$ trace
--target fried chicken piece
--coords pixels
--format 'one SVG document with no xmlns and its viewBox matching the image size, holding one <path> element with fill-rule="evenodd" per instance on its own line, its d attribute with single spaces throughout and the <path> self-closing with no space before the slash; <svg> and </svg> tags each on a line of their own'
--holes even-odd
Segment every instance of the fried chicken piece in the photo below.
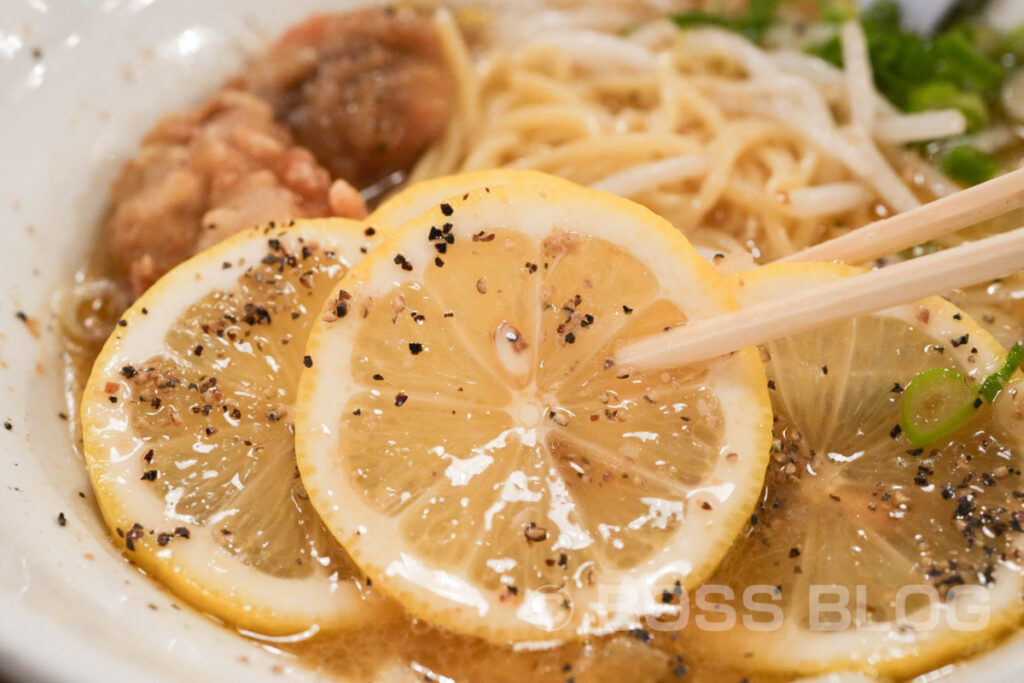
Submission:
<svg viewBox="0 0 1024 683">
<path fill-rule="evenodd" d="M 355 190 L 341 180 L 333 187 L 329 176 L 308 150 L 297 146 L 287 128 L 274 120 L 272 107 L 258 97 L 240 90 L 224 89 L 198 108 L 168 115 L 147 135 L 137 156 L 127 163 L 112 188 L 113 210 L 106 226 L 110 254 L 127 278 L 133 295 L 138 296 L 166 271 L 206 247 L 247 227 L 272 221 L 284 222 L 296 218 L 336 215 L 363 218 L 366 210 Z"/>
<path fill-rule="evenodd" d="M 247 73 L 244 81 L 250 90 L 273 104 L 279 119 L 290 127 L 299 143 L 308 148 L 331 173 L 362 189 L 398 171 L 408 170 L 431 143 L 442 135 L 452 112 L 456 85 L 438 35 L 431 21 L 410 9 L 371 8 L 344 14 L 317 14 L 287 31 Z"/>
</svg>

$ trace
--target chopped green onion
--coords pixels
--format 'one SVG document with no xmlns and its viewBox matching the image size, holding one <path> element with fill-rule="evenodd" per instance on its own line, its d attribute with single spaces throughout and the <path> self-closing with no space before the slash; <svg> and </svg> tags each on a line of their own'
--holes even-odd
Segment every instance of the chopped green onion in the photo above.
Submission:
<svg viewBox="0 0 1024 683">
<path fill-rule="evenodd" d="M 847 20 L 856 18 L 858 14 L 856 4 L 847 0 L 816 0 L 822 21 L 828 23 L 840 23 Z"/>
<path fill-rule="evenodd" d="M 893 0 L 877 0 L 859 15 L 867 41 L 868 53 L 876 88 L 903 111 L 919 111 L 943 108 L 956 108 L 963 112 L 968 121 L 968 132 L 976 132 L 989 124 L 989 109 L 998 106 L 999 87 L 1013 64 L 1003 56 L 1019 52 L 1024 59 L 1024 30 L 1013 40 L 1007 42 L 995 32 L 964 18 L 935 36 L 924 37 L 901 28 L 901 11 L 898 3 Z M 820 44 L 810 47 L 807 51 L 842 67 L 842 45 L 839 35 L 833 35 Z M 956 16 L 967 17 L 970 11 Z"/>
<path fill-rule="evenodd" d="M 998 49 L 1001 54 L 1011 56 L 1016 63 L 1024 62 L 1024 25 L 1021 25 L 1003 36 Z"/>
<path fill-rule="evenodd" d="M 736 16 L 729 16 L 721 13 L 698 11 L 686 11 L 673 14 L 671 19 L 679 28 L 689 28 L 699 26 L 715 26 L 735 31 L 743 34 L 754 42 L 760 42 L 766 32 L 775 21 L 776 10 L 781 0 L 750 0 L 745 12 Z"/>
<path fill-rule="evenodd" d="M 951 82 L 945 81 L 934 81 L 913 87 L 906 96 L 906 108 L 911 111 L 920 111 L 950 108 L 958 109 L 963 113 L 967 121 L 967 132 L 976 132 L 987 126 L 989 122 L 989 109 L 983 97 L 976 93 L 966 92 Z"/>
<path fill-rule="evenodd" d="M 1024 347 L 1019 341 L 1009 350 L 1003 367 L 986 378 L 982 384 L 980 392 L 985 401 L 991 404 L 1001 391 L 1008 380 L 1024 361 Z"/>
<path fill-rule="evenodd" d="M 968 386 L 963 375 L 958 371 L 942 367 L 928 369 L 916 375 L 903 392 L 900 424 L 903 433 L 912 444 L 919 447 L 926 446 L 952 433 L 971 418 L 980 403 L 975 390 Z"/>
<path fill-rule="evenodd" d="M 695 10 L 676 13 L 671 18 L 677 27 L 682 28 L 688 28 L 702 26 L 714 26 L 731 29 L 735 28 L 735 21 L 722 14 L 711 12 L 697 11 Z"/>
<path fill-rule="evenodd" d="M 947 154 L 942 163 L 942 170 L 950 177 L 966 185 L 975 185 L 990 179 L 1000 172 L 1000 164 L 994 157 L 970 145 L 961 145 L 954 148 Z"/>
<path fill-rule="evenodd" d="M 936 66 L 937 75 L 973 89 L 981 91 L 992 90 L 1000 85 L 1005 75 L 1003 68 L 996 62 L 982 55 L 962 31 L 950 30 L 935 40 L 935 50 L 938 58 Z"/>
</svg>

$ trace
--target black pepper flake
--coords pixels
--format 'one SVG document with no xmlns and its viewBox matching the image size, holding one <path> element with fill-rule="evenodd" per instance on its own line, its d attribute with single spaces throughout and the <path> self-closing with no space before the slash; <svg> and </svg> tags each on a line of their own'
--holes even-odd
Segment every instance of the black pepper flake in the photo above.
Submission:
<svg viewBox="0 0 1024 683">
<path fill-rule="evenodd" d="M 585 314 L 583 319 L 580 322 L 581 327 L 589 327 L 594 321 L 594 316 L 590 314 Z"/>
<path fill-rule="evenodd" d="M 633 629 L 629 631 L 629 635 L 634 638 L 642 642 L 647 643 L 651 641 L 653 637 L 649 632 L 643 629 Z"/>
<path fill-rule="evenodd" d="M 372 376 L 372 379 L 376 381 L 383 381 L 384 378 L 381 374 L 377 373 Z"/>
<path fill-rule="evenodd" d="M 154 457 L 155 453 L 154 449 L 149 449 L 143 457 L 144 461 L 148 463 L 151 463 Z"/>
<path fill-rule="evenodd" d="M 351 413 L 355 416 L 360 416 L 361 414 L 361 409 L 357 408 Z"/>
<path fill-rule="evenodd" d="M 5 430 L 9 431 L 13 430 L 13 425 L 11 421 L 9 420 L 5 420 L 3 424 Z"/>
<path fill-rule="evenodd" d="M 108 401 L 114 404 L 115 404 L 119 401 L 118 400 L 116 396 L 109 396 Z"/>
<path fill-rule="evenodd" d="M 951 345 L 955 348 L 967 344 L 969 339 L 969 334 L 965 334 L 957 338 L 951 340 Z"/>
<path fill-rule="evenodd" d="M 395 264 L 400 266 L 403 270 L 407 271 L 411 271 L 413 268 L 412 264 L 406 260 L 406 258 L 401 254 L 397 254 L 393 260 Z"/>
<path fill-rule="evenodd" d="M 181 538 L 190 539 L 190 534 L 189 530 L 185 527 L 177 527 L 174 531 L 174 535 Z"/>
<path fill-rule="evenodd" d="M 134 542 L 142 538 L 144 532 L 141 524 L 135 523 L 132 528 L 125 536 L 126 546 L 129 551 L 134 551 L 135 547 Z"/>
<path fill-rule="evenodd" d="M 117 324 L 121 327 L 127 327 L 128 324 L 126 320 L 122 319 L 120 320 L 119 320 Z"/>
<path fill-rule="evenodd" d="M 893 384 L 893 386 L 891 390 L 892 393 L 901 393 L 903 392 L 903 388 L 898 382 Z"/>
<path fill-rule="evenodd" d="M 24 323 L 28 323 L 28 316 L 24 312 L 19 310 L 15 314 L 16 318 L 20 321 Z"/>
<path fill-rule="evenodd" d="M 524 536 L 529 543 L 545 541 L 548 537 L 548 533 L 546 529 L 537 525 L 533 522 L 529 522 L 526 526 L 524 532 Z"/>
<path fill-rule="evenodd" d="M 395 406 L 400 407 L 405 404 L 409 397 L 404 393 L 400 393 L 396 394 L 395 399 Z"/>
<path fill-rule="evenodd" d="M 889 435 L 891 439 L 897 439 L 902 432 L 902 427 L 897 423 L 890 431 Z"/>
<path fill-rule="evenodd" d="M 439 257 L 441 256 L 437 256 L 434 260 L 434 263 L 436 267 L 443 267 L 444 263 L 444 261 Z"/>
<path fill-rule="evenodd" d="M 198 357 L 202 355 L 203 351 L 203 345 L 197 345 L 193 351 L 194 355 Z"/>
<path fill-rule="evenodd" d="M 973 499 L 973 496 L 969 494 L 958 499 L 958 502 L 956 512 L 956 517 L 962 519 L 966 517 L 975 510 L 976 504 Z"/>
<path fill-rule="evenodd" d="M 420 343 L 414 342 L 410 342 L 408 345 L 410 351 L 412 355 L 417 355 L 422 352 L 424 346 Z"/>
<path fill-rule="evenodd" d="M 313 360 L 311 356 L 306 354 L 303 358 L 303 364 L 306 368 L 310 368 L 313 367 Z"/>
<path fill-rule="evenodd" d="M 947 500 L 952 499 L 955 495 L 955 490 L 953 486 L 947 483 L 941 487 L 941 497 Z"/>
<path fill-rule="evenodd" d="M 953 315 L 953 319 L 956 320 L 960 320 L 963 318 L 962 317 L 961 313 L 958 312 Z"/>
<path fill-rule="evenodd" d="M 632 314 L 632 313 L 634 309 L 629 307 L 623 304 L 622 308 L 625 314 L 629 315 Z"/>
<path fill-rule="evenodd" d="M 441 212 L 442 210 L 443 215 L 447 216 L 451 216 L 453 213 L 453 208 L 447 203 L 442 203 L 440 206 Z"/>
<path fill-rule="evenodd" d="M 774 380 L 768 380 L 767 382 L 767 386 L 769 390 L 775 390 L 776 388 L 776 384 Z"/>
<path fill-rule="evenodd" d="M 750 517 L 750 525 L 755 527 L 758 523 L 758 518 L 756 514 L 752 514 Z"/>
<path fill-rule="evenodd" d="M 568 344 L 573 344 L 575 341 L 575 337 L 574 333 L 570 332 L 565 335 L 565 342 Z"/>
<path fill-rule="evenodd" d="M 141 480 L 148 481 L 153 481 L 157 479 L 158 474 L 157 470 L 149 470 L 144 472 L 140 478 Z"/>
<path fill-rule="evenodd" d="M 788 554 L 789 558 L 795 558 L 800 556 L 801 554 L 800 550 L 796 547 L 791 547 Z"/>
<path fill-rule="evenodd" d="M 364 230 L 364 235 L 368 236 L 372 236 L 376 233 L 376 229 L 372 226 L 368 227 Z"/>
<path fill-rule="evenodd" d="M 821 366 L 821 371 L 823 375 L 828 375 L 828 369 L 827 365 L 825 366 Z"/>
<path fill-rule="evenodd" d="M 262 306 L 258 306 L 252 303 L 246 303 L 243 308 L 245 315 L 242 320 L 249 325 L 257 325 L 262 323 L 271 324 L 271 317 L 268 310 Z"/>
<path fill-rule="evenodd" d="M 67 519 L 64 513 L 60 512 L 57 517 L 57 522 L 59 526 L 64 527 L 67 523 Z"/>
<path fill-rule="evenodd" d="M 157 535 L 157 544 L 160 546 L 165 546 L 172 540 L 173 536 L 172 534 L 164 532 Z"/>
<path fill-rule="evenodd" d="M 979 408 L 983 404 L 983 400 L 979 397 L 975 399 L 973 405 L 975 409 Z"/>
<path fill-rule="evenodd" d="M 136 369 L 132 365 L 127 365 L 121 368 L 120 372 L 124 377 L 129 378 L 136 377 L 137 373 Z"/>
</svg>

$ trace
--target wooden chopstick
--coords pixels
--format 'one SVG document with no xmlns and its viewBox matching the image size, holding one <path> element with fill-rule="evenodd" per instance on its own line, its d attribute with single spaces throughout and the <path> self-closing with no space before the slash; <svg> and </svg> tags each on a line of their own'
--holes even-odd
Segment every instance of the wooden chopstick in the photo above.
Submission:
<svg viewBox="0 0 1024 683">
<path fill-rule="evenodd" d="M 778 260 L 782 262 L 815 261 L 837 261 L 854 264 L 864 263 L 1004 214 L 1014 209 L 1024 206 L 1024 168 L 1014 171 L 903 213 L 866 225 L 842 236 L 792 254 Z"/>
<path fill-rule="evenodd" d="M 695 321 L 637 341 L 622 348 L 615 355 L 617 364 L 637 368 L 674 367 L 722 356 L 743 348 L 785 337 L 835 322 L 911 302 L 924 297 L 1004 276 L 1024 268 L 1024 226 L 1002 234 L 840 280 L 792 295 L 764 302 L 706 320 Z"/>
</svg>

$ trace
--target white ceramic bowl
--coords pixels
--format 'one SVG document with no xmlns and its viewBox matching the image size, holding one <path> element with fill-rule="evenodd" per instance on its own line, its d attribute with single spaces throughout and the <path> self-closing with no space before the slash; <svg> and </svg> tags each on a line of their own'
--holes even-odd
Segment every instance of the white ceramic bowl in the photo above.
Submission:
<svg viewBox="0 0 1024 683">
<path fill-rule="evenodd" d="M 0 266 L 0 421 L 9 419 L 11 430 L 0 429 L 0 679 L 74 681 L 281 680 L 280 668 L 294 680 L 314 680 L 316 676 L 197 615 L 130 566 L 107 539 L 82 464 L 59 412 L 72 410 L 64 403 L 56 324 L 49 310 L 53 292 L 68 282 L 96 239 L 111 179 L 159 114 L 200 100 L 271 36 L 313 10 L 354 4 L 343 0 L 270 0 L 243 2 L 195 0 L 0 0 L 0 228 L 5 259 Z M 1017 681 L 1024 677 L 1024 639 L 1020 638 L 952 673 L 949 680 Z M 20 310 L 39 322 L 38 338 L 15 315 Z M 65 513 L 67 526 L 57 525 L 58 513 Z"/>
</svg>

